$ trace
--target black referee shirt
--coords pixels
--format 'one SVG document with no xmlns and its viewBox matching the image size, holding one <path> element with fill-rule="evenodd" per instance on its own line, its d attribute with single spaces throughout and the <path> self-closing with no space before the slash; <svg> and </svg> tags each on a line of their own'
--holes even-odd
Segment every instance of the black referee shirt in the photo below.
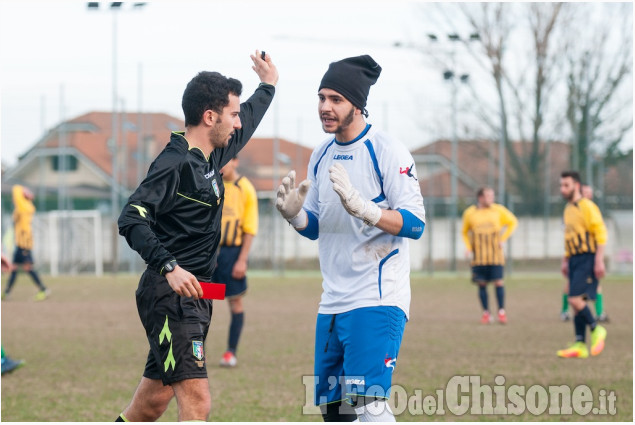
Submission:
<svg viewBox="0 0 635 425">
<path fill-rule="evenodd" d="M 226 148 L 213 150 L 208 161 L 199 149 L 190 149 L 183 132 L 173 132 L 168 144 L 151 165 L 146 177 L 131 196 L 124 207 L 118 220 L 119 232 L 133 249 L 139 253 L 151 269 L 160 272 L 166 262 L 175 259 L 181 267 L 193 274 L 200 280 L 210 281 L 214 270 L 221 229 L 221 217 L 224 195 L 224 186 L 219 170 L 244 147 L 253 134 L 272 101 L 275 90 L 274 86 L 262 84 L 240 108 L 241 129 L 235 131 Z"/>
</svg>

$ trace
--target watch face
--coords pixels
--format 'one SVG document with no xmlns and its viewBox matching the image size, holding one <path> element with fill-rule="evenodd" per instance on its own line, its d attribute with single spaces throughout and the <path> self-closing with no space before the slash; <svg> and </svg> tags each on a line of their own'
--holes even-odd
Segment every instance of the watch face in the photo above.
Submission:
<svg viewBox="0 0 635 425">
<path fill-rule="evenodd" d="M 173 266 L 172 262 L 167 262 L 164 267 L 166 272 L 170 272 L 174 270 L 174 266 Z"/>
</svg>

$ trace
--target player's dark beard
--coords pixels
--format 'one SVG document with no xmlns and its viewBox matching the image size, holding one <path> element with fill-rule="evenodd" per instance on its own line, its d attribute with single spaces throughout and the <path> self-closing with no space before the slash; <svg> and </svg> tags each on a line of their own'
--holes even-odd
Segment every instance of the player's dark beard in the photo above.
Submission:
<svg viewBox="0 0 635 425">
<path fill-rule="evenodd" d="M 227 146 L 229 137 L 233 134 L 233 129 L 229 134 L 220 132 L 219 128 L 223 128 L 219 125 L 222 124 L 222 120 L 219 116 L 216 121 L 217 126 L 210 130 L 210 137 L 211 143 L 213 148 L 223 148 Z"/>
<path fill-rule="evenodd" d="M 338 127 L 337 128 L 335 132 L 335 134 L 339 134 L 343 132 L 353 121 L 354 117 L 355 107 L 352 107 L 348 115 L 345 116 Z"/>
<path fill-rule="evenodd" d="M 573 201 L 575 194 L 575 189 L 571 189 L 568 193 L 564 194 L 564 197 L 566 201 L 571 202 Z"/>
</svg>

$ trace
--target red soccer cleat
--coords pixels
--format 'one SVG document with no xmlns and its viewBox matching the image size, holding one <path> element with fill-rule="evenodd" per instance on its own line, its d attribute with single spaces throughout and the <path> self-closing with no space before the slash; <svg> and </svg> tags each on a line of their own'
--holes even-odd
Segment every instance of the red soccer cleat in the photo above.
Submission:
<svg viewBox="0 0 635 425">
<path fill-rule="evenodd" d="M 498 313 L 498 319 L 499 323 L 504 324 L 508 323 L 507 322 L 507 317 L 505 311 L 501 309 Z"/>
</svg>

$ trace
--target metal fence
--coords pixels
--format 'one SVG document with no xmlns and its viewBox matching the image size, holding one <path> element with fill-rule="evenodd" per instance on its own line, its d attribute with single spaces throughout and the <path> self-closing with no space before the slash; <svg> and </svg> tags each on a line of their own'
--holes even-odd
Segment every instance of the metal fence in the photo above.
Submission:
<svg viewBox="0 0 635 425">
<path fill-rule="evenodd" d="M 76 274 L 83 273 L 100 275 L 105 272 L 139 272 L 145 267 L 138 254 L 130 249 L 122 237 L 114 237 L 115 227 L 110 216 L 94 210 L 85 211 L 37 213 L 33 219 L 35 265 L 41 272 L 54 274 Z M 282 274 L 286 269 L 319 269 L 318 252 L 318 241 L 311 241 L 297 234 L 279 215 L 269 199 L 260 199 L 259 232 L 252 247 L 250 258 L 250 268 L 270 269 Z M 450 220 L 446 217 L 434 215 L 428 208 L 427 223 L 423 238 L 410 242 L 411 270 L 431 272 L 450 270 L 451 259 L 465 262 L 460 220 L 454 222 L 455 244 L 451 240 L 452 230 Z M 519 226 L 507 245 L 507 257 L 515 262 L 536 262 L 561 259 L 563 251 L 563 233 L 561 217 L 519 217 Z M 606 251 L 609 273 L 633 274 L 633 210 L 612 210 L 605 213 L 605 219 L 609 233 L 609 241 Z M 3 252 L 11 254 L 13 247 L 11 215 L 3 214 Z M 113 242 L 118 244 L 119 260 L 116 268 L 113 263 Z M 552 267 L 544 271 L 555 271 Z M 344 251 L 340 255 L 350 255 Z"/>
</svg>

